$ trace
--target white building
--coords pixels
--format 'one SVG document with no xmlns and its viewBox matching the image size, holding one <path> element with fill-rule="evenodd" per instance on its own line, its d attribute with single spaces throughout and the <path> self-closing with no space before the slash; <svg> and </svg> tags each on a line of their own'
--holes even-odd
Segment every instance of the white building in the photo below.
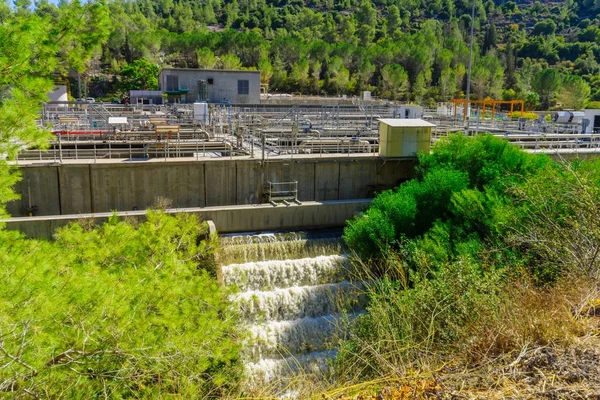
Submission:
<svg viewBox="0 0 600 400">
<path fill-rule="evenodd" d="M 589 120 L 589 123 L 584 133 L 600 133 L 600 109 L 585 109 L 583 111 L 585 115 L 585 119 Z"/>
<path fill-rule="evenodd" d="M 167 94 L 167 103 L 192 103 L 202 101 L 217 103 L 225 101 L 234 104 L 260 104 L 260 71 L 240 70 L 219 70 L 199 69 L 163 68 L 159 74 L 159 86 L 161 91 Z"/>
<path fill-rule="evenodd" d="M 54 87 L 52 92 L 48 93 L 49 101 L 54 102 L 67 102 L 68 100 L 68 94 L 67 85 L 63 84 L 56 84 Z"/>
</svg>

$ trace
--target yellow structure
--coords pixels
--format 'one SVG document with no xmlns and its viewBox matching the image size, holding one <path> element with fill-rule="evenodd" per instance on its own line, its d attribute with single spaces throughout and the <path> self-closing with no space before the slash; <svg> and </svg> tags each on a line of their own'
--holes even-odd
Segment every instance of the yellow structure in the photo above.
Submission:
<svg viewBox="0 0 600 400">
<path fill-rule="evenodd" d="M 492 99 L 478 100 L 454 99 L 453 98 L 452 102 L 454 106 L 454 119 L 456 122 L 457 112 L 457 107 L 461 105 L 464 109 L 463 116 L 463 123 L 466 119 L 469 111 L 469 105 L 475 105 L 475 107 L 481 106 L 483 112 L 483 116 L 488 110 L 488 105 L 490 106 L 491 114 L 491 119 L 494 120 L 497 106 L 504 105 L 510 105 L 510 117 L 513 118 L 514 108 L 515 106 L 519 106 L 520 110 L 520 115 L 522 118 L 524 111 L 524 100 L 496 100 Z"/>
<path fill-rule="evenodd" d="M 431 140 L 431 128 L 436 126 L 435 125 L 421 119 L 379 119 L 380 123 L 379 128 L 379 155 L 383 157 L 414 157 L 419 152 L 423 151 L 428 152 L 430 148 Z"/>
</svg>

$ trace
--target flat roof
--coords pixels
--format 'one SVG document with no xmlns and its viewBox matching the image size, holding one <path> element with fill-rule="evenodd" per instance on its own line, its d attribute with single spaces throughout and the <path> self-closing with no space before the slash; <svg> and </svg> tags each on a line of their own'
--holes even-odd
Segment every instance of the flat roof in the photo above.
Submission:
<svg viewBox="0 0 600 400">
<path fill-rule="evenodd" d="M 162 68 L 161 71 L 192 71 L 196 72 L 200 71 L 205 72 L 216 72 L 214 73 L 223 72 L 232 72 L 241 73 L 239 72 L 248 73 L 259 73 L 259 75 L 261 71 L 257 70 L 245 70 L 217 69 L 210 69 L 190 68 Z"/>
<path fill-rule="evenodd" d="M 393 127 L 435 127 L 436 125 L 426 121 L 422 119 L 407 119 L 397 118 L 395 119 L 378 119 L 380 122 Z"/>
<path fill-rule="evenodd" d="M 124 125 L 128 124 L 128 118 L 126 117 L 109 117 L 108 122 L 109 125 L 119 125 L 123 124 Z"/>
</svg>

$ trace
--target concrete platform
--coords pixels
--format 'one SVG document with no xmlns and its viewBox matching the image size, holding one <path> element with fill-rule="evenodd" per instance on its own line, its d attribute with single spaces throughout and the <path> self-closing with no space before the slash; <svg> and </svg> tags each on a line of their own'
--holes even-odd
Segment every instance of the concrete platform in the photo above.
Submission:
<svg viewBox="0 0 600 400">
<path fill-rule="evenodd" d="M 196 215 L 201 220 L 212 220 L 218 232 L 223 233 L 278 230 L 293 230 L 326 227 L 343 227 L 346 221 L 367 208 L 371 204 L 371 199 L 355 199 L 351 200 L 328 201 L 318 202 L 312 201 L 296 204 L 271 206 L 271 204 L 169 209 L 164 211 L 171 214 L 188 213 Z M 0 219 L 0 223 L 5 223 L 8 230 L 19 230 L 31 238 L 51 239 L 56 229 L 77 221 L 92 220 L 96 223 L 105 223 L 111 215 L 131 218 L 144 219 L 147 211 L 112 212 L 47 216 L 21 217 Z"/>
</svg>

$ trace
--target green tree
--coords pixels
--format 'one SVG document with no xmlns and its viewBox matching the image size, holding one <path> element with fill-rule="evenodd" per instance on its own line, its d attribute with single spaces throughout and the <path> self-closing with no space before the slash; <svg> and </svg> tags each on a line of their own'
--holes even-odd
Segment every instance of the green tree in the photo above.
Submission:
<svg viewBox="0 0 600 400">
<path fill-rule="evenodd" d="M 488 51 L 497 47 L 497 41 L 496 26 L 492 21 L 486 28 L 483 45 L 481 49 L 483 54 L 487 53 Z"/>
<path fill-rule="evenodd" d="M 350 74 L 348 69 L 342 65 L 330 80 L 331 83 L 337 92 L 338 95 L 346 90 L 350 81 Z"/>
<path fill-rule="evenodd" d="M 556 92 L 560 89 L 562 80 L 559 72 L 555 69 L 551 68 L 547 68 L 539 71 L 533 75 L 531 84 L 534 91 L 539 95 L 541 104 L 544 109 L 548 109 L 553 104 Z"/>
<path fill-rule="evenodd" d="M 159 66 L 150 62 L 146 58 L 142 58 L 135 61 L 131 64 L 125 65 L 121 70 L 119 74 L 119 87 L 123 92 L 127 93 L 131 90 L 158 90 L 158 82 Z"/>
<path fill-rule="evenodd" d="M 369 60 L 364 60 L 361 64 L 358 72 L 359 84 L 360 88 L 368 87 L 369 83 L 375 72 L 376 68 Z"/>
<path fill-rule="evenodd" d="M 516 87 L 517 81 L 517 77 L 515 72 L 516 64 L 516 58 L 513 45 L 511 40 L 509 39 L 505 46 L 504 53 L 505 82 L 506 87 L 511 89 Z"/>
<path fill-rule="evenodd" d="M 310 79 L 311 90 L 316 93 L 319 93 L 319 91 L 321 87 L 322 81 L 320 80 L 320 76 L 322 68 L 322 63 L 318 60 L 313 63 L 311 72 Z"/>
<path fill-rule="evenodd" d="M 427 84 L 424 72 L 420 72 L 417 78 L 412 86 L 412 92 L 413 100 L 418 104 L 422 104 L 427 93 Z"/>
<path fill-rule="evenodd" d="M 273 75 L 273 67 L 268 57 L 265 57 L 261 58 L 258 65 L 258 69 L 260 70 L 261 74 L 261 83 L 264 84 L 268 85 Z"/>
<path fill-rule="evenodd" d="M 0 183 L 9 185 L 15 182 L 16 176 L 7 176 L 12 170 L 5 165 L 6 160 L 13 160 L 19 150 L 30 147 L 43 147 L 47 145 L 49 137 L 48 132 L 40 129 L 37 123 L 42 102 L 47 100 L 47 93 L 52 90 L 55 74 L 65 74 L 71 70 L 84 72 L 90 59 L 108 39 L 109 30 L 108 9 L 102 3 L 91 2 L 83 4 L 75 3 L 60 3 L 55 13 L 49 13 L 42 16 L 23 12 L 6 10 L 0 25 L 0 85 L 3 94 L 0 103 L 0 153 L 2 157 L 0 164 Z M 15 197 L 9 193 L 9 186 L 1 186 L 0 191 L 0 214 L 4 214 L 3 201 Z"/>
<path fill-rule="evenodd" d="M 221 69 L 232 70 L 237 70 L 241 69 L 242 65 L 240 58 L 234 54 L 229 53 L 219 57 L 219 64 Z"/>
<path fill-rule="evenodd" d="M 439 95 L 441 101 L 447 101 L 451 100 L 456 92 L 456 79 L 454 70 L 447 66 L 442 72 L 440 76 L 438 88 L 439 88 Z"/>
<path fill-rule="evenodd" d="M 478 100 L 483 100 L 486 96 L 489 80 L 490 82 L 491 72 L 483 64 L 478 64 L 473 67 L 471 77 L 471 82 L 473 90 Z"/>
<path fill-rule="evenodd" d="M 483 99 L 487 97 L 494 98 L 500 98 L 504 79 L 504 70 L 499 59 L 494 52 L 490 52 L 489 54 L 481 58 L 474 67 L 472 73 L 472 78 L 471 78 L 473 89 L 476 94 L 478 99 Z"/>
<path fill-rule="evenodd" d="M 8 267 L 1 270 L 0 305 L 3 311 L 0 320 L 3 336 L 0 342 L 0 362 L 11 367 L 4 369 L 0 381 L 4 387 L 11 387 L 13 396 L 92 398 L 99 393 L 110 398 L 145 397 L 152 394 L 161 397 L 218 397 L 233 388 L 241 373 L 239 323 L 223 287 L 217 284 L 211 255 L 214 249 L 208 239 L 208 226 L 189 214 L 171 216 L 149 211 L 146 221 L 135 227 L 112 216 L 109 222 L 95 228 L 75 224 L 59 230 L 53 243 L 26 239 L 14 232 L 0 231 L 0 261 Z"/>
<path fill-rule="evenodd" d="M 197 61 L 199 68 L 210 69 L 214 68 L 217 62 L 217 59 L 214 53 L 207 47 L 203 47 L 196 50 L 196 55 Z"/>
<path fill-rule="evenodd" d="M 302 92 L 307 87 L 309 78 L 309 64 L 307 60 L 303 59 L 294 64 L 288 76 L 288 79 L 293 86 L 298 90 Z"/>
<path fill-rule="evenodd" d="M 532 83 L 533 77 L 541 68 L 538 64 L 534 64 L 530 58 L 523 59 L 522 67 L 517 71 L 516 82 L 517 87 L 518 91 L 522 93 L 526 93 L 532 90 Z"/>
<path fill-rule="evenodd" d="M 364 45 L 371 43 L 375 37 L 377 21 L 377 13 L 370 0 L 361 0 L 358 10 L 356 14 L 359 28 L 357 33 L 361 44 Z"/>
<path fill-rule="evenodd" d="M 536 23 L 533 29 L 533 34 L 536 35 L 546 36 L 554 34 L 556 30 L 556 24 L 554 21 L 550 19 L 546 19 L 546 20 Z"/>
<path fill-rule="evenodd" d="M 338 25 L 339 39 L 343 42 L 353 44 L 357 44 L 356 32 L 356 28 L 354 20 L 351 16 L 345 16 L 340 14 L 338 17 Z"/>
<path fill-rule="evenodd" d="M 525 106 L 527 110 L 535 110 L 540 104 L 540 99 L 538 94 L 534 92 L 530 92 L 526 94 L 525 99 Z"/>
<path fill-rule="evenodd" d="M 388 96 L 394 100 L 404 97 L 405 94 L 408 88 L 408 74 L 403 67 L 397 64 L 388 64 L 381 71 L 383 90 L 384 95 Z"/>
<path fill-rule="evenodd" d="M 233 1 L 227 3 L 224 9 L 224 15 L 226 16 L 225 27 L 228 28 L 232 26 L 234 22 L 238 19 L 239 7 L 238 1 L 237 0 L 233 0 Z"/>
<path fill-rule="evenodd" d="M 287 87 L 287 71 L 283 62 L 278 56 L 273 61 L 272 65 L 273 67 L 273 74 L 271 80 L 271 85 L 274 89 L 285 90 Z"/>
<path fill-rule="evenodd" d="M 584 108 L 590 97 L 591 89 L 588 83 L 582 78 L 576 75 L 568 75 L 563 78 L 558 93 L 557 97 L 563 108 L 579 110 Z"/>
<path fill-rule="evenodd" d="M 388 14 L 387 19 L 387 35 L 391 37 L 395 37 L 398 30 L 399 30 L 402 23 L 398 7 L 396 5 L 392 5 L 387 10 Z"/>
</svg>

